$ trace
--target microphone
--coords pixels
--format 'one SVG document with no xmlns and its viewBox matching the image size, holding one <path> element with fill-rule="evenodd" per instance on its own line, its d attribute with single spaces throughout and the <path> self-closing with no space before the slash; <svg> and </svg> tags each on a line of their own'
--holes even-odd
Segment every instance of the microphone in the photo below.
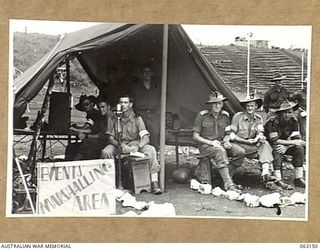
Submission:
<svg viewBox="0 0 320 250">
<path fill-rule="evenodd" d="M 114 111 L 117 118 L 117 127 L 116 125 L 117 129 L 118 136 L 120 139 L 120 134 L 122 131 L 122 129 L 120 121 L 121 117 L 123 113 L 122 107 L 121 104 L 117 104 L 116 106 L 116 110 Z"/>
<path fill-rule="evenodd" d="M 123 113 L 122 107 L 121 104 L 117 104 L 116 107 L 115 114 L 117 117 L 121 117 Z"/>
</svg>

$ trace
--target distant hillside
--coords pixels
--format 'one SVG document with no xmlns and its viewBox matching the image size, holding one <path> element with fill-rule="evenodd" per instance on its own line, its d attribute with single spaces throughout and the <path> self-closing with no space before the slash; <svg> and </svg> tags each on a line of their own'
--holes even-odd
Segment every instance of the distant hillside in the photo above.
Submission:
<svg viewBox="0 0 320 250">
<path fill-rule="evenodd" d="M 21 70 L 21 71 L 25 71 L 46 54 L 56 45 L 59 40 L 59 36 L 55 36 L 35 33 L 27 33 L 15 32 L 13 36 L 14 54 L 14 66 Z"/>
<path fill-rule="evenodd" d="M 281 49 L 251 48 L 250 65 L 250 83 L 251 91 L 255 90 L 262 95 L 273 84 L 271 81 L 277 71 L 288 77 L 283 81 L 283 85 L 291 92 L 301 89 L 301 70 L 302 66 L 301 57 L 301 51 L 296 51 Z M 233 91 L 240 92 L 246 92 L 247 76 L 247 48 L 241 46 L 229 45 L 227 46 L 198 46 L 203 55 L 204 55 L 221 78 Z M 305 52 L 304 65 L 304 77 L 306 77 L 307 67 L 307 52 Z"/>
<path fill-rule="evenodd" d="M 34 33 L 30 33 L 14 32 L 13 36 L 14 58 L 14 66 L 23 72 L 33 65 L 36 62 L 49 52 L 58 42 L 60 38 L 59 36 L 48 35 L 44 34 Z M 77 60 L 77 58 L 70 62 L 70 76 L 72 84 L 75 86 L 91 85 L 93 83 L 91 81 Z"/>
<path fill-rule="evenodd" d="M 36 62 L 50 51 L 58 42 L 60 38 L 56 36 L 34 33 L 24 33 L 16 32 L 13 34 L 14 44 L 14 66 L 23 72 L 33 65 Z M 76 58 L 70 62 L 70 70 L 71 90 L 74 102 L 74 105 L 78 103 L 79 96 L 83 93 L 90 95 L 96 93 L 96 88 Z M 45 87 L 40 90 L 38 95 L 28 104 L 28 108 L 25 115 L 29 117 L 28 126 L 31 126 L 37 116 L 37 112 L 41 109 L 46 89 Z M 85 117 L 83 113 L 73 108 L 71 112 L 72 121 L 75 122 L 84 121 Z"/>
</svg>

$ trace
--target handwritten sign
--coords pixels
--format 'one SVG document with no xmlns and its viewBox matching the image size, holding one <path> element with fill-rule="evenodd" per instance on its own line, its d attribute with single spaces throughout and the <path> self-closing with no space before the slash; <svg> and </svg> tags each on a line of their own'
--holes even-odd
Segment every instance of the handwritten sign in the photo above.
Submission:
<svg viewBox="0 0 320 250">
<path fill-rule="evenodd" d="M 101 216 L 115 214 L 116 208 L 114 192 L 115 188 L 115 173 L 114 160 L 103 159 L 103 160 L 72 161 L 68 162 L 46 163 L 37 163 L 38 194 L 37 201 L 37 211 L 39 215 L 58 216 Z"/>
</svg>

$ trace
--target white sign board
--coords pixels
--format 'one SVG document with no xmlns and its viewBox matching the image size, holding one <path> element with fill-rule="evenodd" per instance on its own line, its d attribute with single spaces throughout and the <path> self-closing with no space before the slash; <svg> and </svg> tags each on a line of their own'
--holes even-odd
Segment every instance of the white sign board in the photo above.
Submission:
<svg viewBox="0 0 320 250">
<path fill-rule="evenodd" d="M 38 188 L 37 205 L 37 211 L 39 215 L 56 216 L 104 216 L 116 213 L 116 205 L 114 192 L 115 188 L 115 171 L 114 160 L 104 159 L 102 160 L 72 161 L 68 162 L 42 163 L 37 163 L 37 184 Z"/>
</svg>

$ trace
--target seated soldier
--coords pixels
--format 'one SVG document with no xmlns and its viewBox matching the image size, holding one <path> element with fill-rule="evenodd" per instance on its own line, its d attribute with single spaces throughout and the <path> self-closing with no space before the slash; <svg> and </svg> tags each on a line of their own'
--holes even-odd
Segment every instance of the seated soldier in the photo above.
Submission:
<svg viewBox="0 0 320 250">
<path fill-rule="evenodd" d="M 270 175 L 270 166 L 273 160 L 272 148 L 266 140 L 264 133 L 263 120 L 261 116 L 255 111 L 262 106 L 262 99 L 252 94 L 240 103 L 245 109 L 245 111 L 238 112 L 233 117 L 230 128 L 231 129 L 230 138 L 232 142 L 230 146 L 226 148 L 229 157 L 237 155 L 243 156 L 231 161 L 230 167 L 232 166 L 235 168 L 240 167 L 245 156 L 249 158 L 254 158 L 258 154 L 259 161 L 262 166 L 262 171 L 261 176 L 266 188 L 273 190 L 279 190 L 279 188 L 273 181 L 276 179 Z"/>
<path fill-rule="evenodd" d="M 138 151 L 150 157 L 150 164 L 151 182 L 152 192 L 155 194 L 161 194 L 162 192 L 159 186 L 158 175 L 160 170 L 160 166 L 156 158 L 157 154 L 155 148 L 149 144 L 149 133 L 146 129 L 144 122 L 140 116 L 135 114 L 132 108 L 133 104 L 132 99 L 128 96 L 122 96 L 119 101 L 121 105 L 123 113 L 120 120 L 122 129 L 121 136 L 121 153 L 126 154 L 133 153 Z M 118 146 L 117 135 L 115 128 L 117 127 L 117 122 L 114 118 L 113 121 L 109 120 L 108 131 L 107 132 L 110 136 L 110 142 L 111 144 L 104 148 L 102 152 L 102 158 L 107 159 L 113 159 L 116 154 L 116 147 Z"/>
<path fill-rule="evenodd" d="M 225 135 L 225 131 L 226 127 L 230 124 L 229 116 L 228 112 L 222 110 L 224 103 L 225 98 L 221 94 L 217 92 L 213 92 L 210 96 L 209 101 L 206 103 L 212 105 L 210 111 L 206 110 L 201 111 L 197 116 L 194 123 L 193 132 L 193 139 L 199 143 L 199 150 L 201 155 L 205 156 L 211 160 L 216 165 L 223 180 L 224 184 L 224 190 L 230 190 L 239 191 L 237 186 L 234 183 L 229 173 L 228 165 L 229 163 L 226 151 L 224 147 L 229 148 L 231 145 L 229 141 Z M 226 140 L 222 139 L 226 138 Z"/>
<path fill-rule="evenodd" d="M 75 156 L 73 160 L 82 160 L 97 159 L 101 158 L 101 150 L 106 147 L 109 141 L 108 136 L 107 132 L 106 134 L 108 124 L 110 124 L 109 119 L 112 119 L 113 115 L 114 115 L 110 108 L 108 101 L 104 98 L 98 98 L 97 104 L 101 115 L 96 121 L 92 127 L 87 129 L 82 129 L 82 133 L 79 133 L 79 139 L 83 140 L 79 146 L 76 152 Z"/>
<path fill-rule="evenodd" d="M 79 103 L 75 105 L 75 108 L 80 111 L 86 112 L 86 118 L 87 120 L 84 125 L 80 125 L 74 124 L 71 125 L 70 130 L 79 133 L 89 128 L 94 125 L 94 122 L 100 117 L 100 113 L 95 107 L 97 99 L 92 95 L 88 96 L 84 95 L 80 95 Z"/>
<path fill-rule="evenodd" d="M 269 118 L 265 125 L 265 129 L 267 138 L 274 150 L 273 151 L 275 176 L 277 180 L 275 183 L 285 189 L 292 189 L 292 186 L 287 184 L 282 181 L 282 163 L 284 155 L 292 155 L 292 164 L 295 169 L 295 173 L 294 186 L 299 187 L 305 187 L 305 182 L 303 178 L 304 145 L 305 147 L 306 143 L 301 138 L 298 123 L 293 117 L 294 110 L 298 109 L 298 104 L 285 100 L 280 107 L 276 112 L 276 114 Z"/>
<path fill-rule="evenodd" d="M 78 134 L 89 130 L 87 129 L 91 129 L 95 122 L 99 119 L 100 115 L 100 112 L 96 109 L 95 108 L 96 103 L 96 99 L 97 98 L 92 95 L 89 96 L 85 95 L 81 95 L 79 101 L 79 103 L 74 107 L 78 110 L 81 111 L 86 112 L 86 122 L 82 125 L 72 124 L 69 130 Z M 75 156 L 77 150 L 80 144 L 78 143 L 72 143 L 67 146 L 65 154 L 65 160 L 73 160 Z"/>
</svg>

